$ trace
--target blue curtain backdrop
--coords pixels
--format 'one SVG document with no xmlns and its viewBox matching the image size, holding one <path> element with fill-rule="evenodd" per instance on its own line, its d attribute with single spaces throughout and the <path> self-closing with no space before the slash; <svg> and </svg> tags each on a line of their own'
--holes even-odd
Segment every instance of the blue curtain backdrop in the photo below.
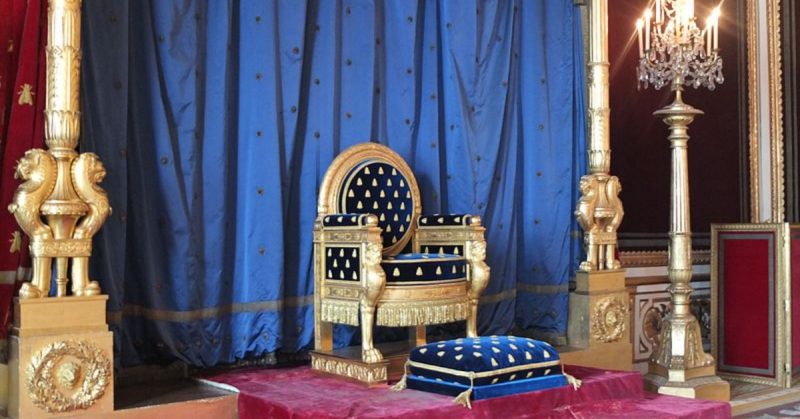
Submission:
<svg viewBox="0 0 800 419">
<path fill-rule="evenodd" d="M 109 317 L 123 365 L 177 358 L 196 366 L 208 366 L 276 351 L 308 349 L 313 337 L 312 225 L 315 217 L 318 186 L 331 160 L 349 145 L 371 140 L 386 144 L 407 158 L 422 188 L 424 213 L 465 212 L 482 215 L 486 227 L 492 279 L 479 310 L 481 333 L 507 333 L 514 325 L 562 336 L 566 330 L 568 282 L 580 252 L 580 237 L 572 220 L 578 178 L 585 172 L 585 124 L 580 15 L 572 0 L 482 1 L 372 1 L 368 0 L 262 1 L 121 0 L 84 2 L 82 96 L 84 121 L 81 149 L 99 153 L 109 172 L 105 183 L 115 212 L 96 239 L 92 274 L 110 296 Z"/>
</svg>

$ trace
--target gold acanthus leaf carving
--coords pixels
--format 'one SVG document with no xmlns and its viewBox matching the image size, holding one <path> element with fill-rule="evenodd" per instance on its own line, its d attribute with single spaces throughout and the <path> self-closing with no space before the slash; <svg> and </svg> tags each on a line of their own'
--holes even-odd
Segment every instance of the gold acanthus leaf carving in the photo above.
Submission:
<svg viewBox="0 0 800 419">
<path fill-rule="evenodd" d="M 385 364 L 367 365 L 363 365 L 345 360 L 336 360 L 327 358 L 312 356 L 312 369 L 324 372 L 354 379 L 358 381 L 370 384 L 375 383 L 387 381 L 387 368 Z"/>
<path fill-rule="evenodd" d="M 32 403 L 50 413 L 65 412 L 89 408 L 102 397 L 111 380 L 111 364 L 107 355 L 94 344 L 88 341 L 74 341 L 69 340 L 50 343 L 33 356 L 26 370 L 26 384 Z"/>
</svg>

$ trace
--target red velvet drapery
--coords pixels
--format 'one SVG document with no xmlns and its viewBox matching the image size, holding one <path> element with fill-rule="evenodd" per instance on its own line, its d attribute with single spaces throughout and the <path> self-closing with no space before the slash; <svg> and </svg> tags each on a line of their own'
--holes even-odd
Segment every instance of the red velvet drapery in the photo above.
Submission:
<svg viewBox="0 0 800 419">
<path fill-rule="evenodd" d="M 45 57 L 47 8 L 45 0 L 0 0 L 0 345 L 5 346 L 11 314 L 11 303 L 19 282 L 29 275 L 30 260 L 27 254 L 27 241 L 13 217 L 6 209 L 19 183 L 14 177 L 16 161 L 30 148 L 43 147 L 44 142 L 45 70 Z"/>
</svg>

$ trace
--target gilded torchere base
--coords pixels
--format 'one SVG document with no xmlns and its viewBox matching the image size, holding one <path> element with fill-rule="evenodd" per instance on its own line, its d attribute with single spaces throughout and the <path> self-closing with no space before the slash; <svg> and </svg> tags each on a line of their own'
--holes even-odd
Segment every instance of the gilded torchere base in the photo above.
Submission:
<svg viewBox="0 0 800 419">
<path fill-rule="evenodd" d="M 662 394 L 697 399 L 721 401 L 730 401 L 730 387 L 729 383 L 714 375 L 712 366 L 711 371 L 712 375 L 707 375 L 689 379 L 682 382 L 668 381 L 666 377 L 651 371 L 651 372 L 644 376 L 645 390 L 649 392 L 655 392 Z M 707 369 L 706 366 L 700 369 Z M 691 371 L 684 372 L 691 374 Z"/>
<path fill-rule="evenodd" d="M 689 313 L 678 315 L 672 314 L 662 320 L 662 329 L 659 337 L 660 343 L 654 352 L 649 363 L 648 373 L 645 377 L 645 387 L 647 391 L 676 396 L 700 399 L 724 401 L 730 401 L 730 388 L 729 383 L 716 376 L 716 365 L 713 357 L 703 351 L 699 324 L 696 318 Z"/>
</svg>

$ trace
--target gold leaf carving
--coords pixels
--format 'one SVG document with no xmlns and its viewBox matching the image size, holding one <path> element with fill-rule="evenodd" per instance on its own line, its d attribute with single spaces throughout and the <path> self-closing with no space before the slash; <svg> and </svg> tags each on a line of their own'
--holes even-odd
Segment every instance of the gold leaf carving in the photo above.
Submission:
<svg viewBox="0 0 800 419">
<path fill-rule="evenodd" d="M 619 340 L 623 335 L 626 328 L 626 319 L 628 312 L 626 305 L 619 298 L 611 297 L 607 297 L 600 300 L 595 306 L 591 316 L 591 329 L 593 338 L 601 342 L 614 342 Z"/>
</svg>

